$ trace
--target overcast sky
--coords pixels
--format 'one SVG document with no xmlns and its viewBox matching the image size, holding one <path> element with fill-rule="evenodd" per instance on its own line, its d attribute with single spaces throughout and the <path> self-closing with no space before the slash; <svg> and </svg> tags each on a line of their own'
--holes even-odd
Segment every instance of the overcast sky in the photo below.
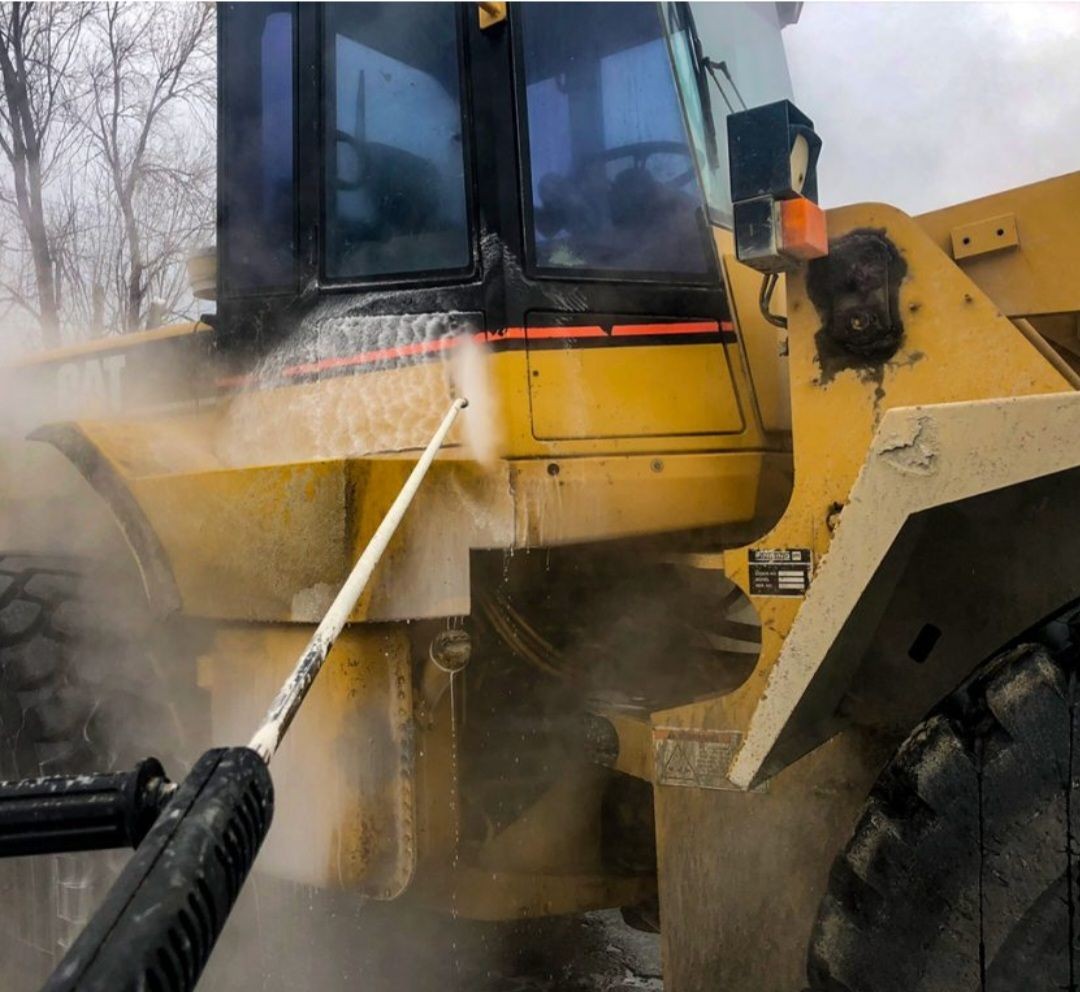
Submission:
<svg viewBox="0 0 1080 992">
<path fill-rule="evenodd" d="M 828 206 L 867 200 L 885 200 L 913 214 L 1080 168 L 1080 3 L 853 3 L 807 2 L 798 23 L 784 30 L 796 102 L 812 119 L 824 142 L 818 173 L 822 202 Z"/>
</svg>

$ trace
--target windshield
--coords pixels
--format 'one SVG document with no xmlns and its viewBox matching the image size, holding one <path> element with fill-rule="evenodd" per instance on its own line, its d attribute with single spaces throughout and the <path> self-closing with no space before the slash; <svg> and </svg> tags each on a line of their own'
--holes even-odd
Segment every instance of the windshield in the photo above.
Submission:
<svg viewBox="0 0 1080 992">
<path fill-rule="evenodd" d="M 782 22 L 775 3 L 704 3 L 663 3 L 676 77 L 712 220 L 727 227 L 732 223 L 728 164 L 726 118 L 729 113 L 793 97 L 781 32 Z M 701 44 L 701 55 L 711 61 L 712 70 L 699 68 L 693 42 L 694 26 Z"/>
<path fill-rule="evenodd" d="M 531 246 L 534 266 L 541 269 L 704 276 L 710 265 L 701 194 L 656 5 L 641 3 L 535 3 L 521 6 L 526 84 L 528 189 L 531 194 Z"/>
</svg>

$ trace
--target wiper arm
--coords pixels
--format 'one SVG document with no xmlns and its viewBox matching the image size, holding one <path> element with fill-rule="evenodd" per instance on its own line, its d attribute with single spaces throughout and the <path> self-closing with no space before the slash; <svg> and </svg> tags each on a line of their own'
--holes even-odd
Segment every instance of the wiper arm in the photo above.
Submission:
<svg viewBox="0 0 1080 992">
<path fill-rule="evenodd" d="M 706 147 L 710 167 L 716 168 L 718 156 L 718 141 L 712 111 L 708 80 L 710 76 L 729 114 L 737 112 L 717 73 L 719 71 L 727 81 L 744 110 L 749 109 L 724 60 L 716 61 L 705 55 L 703 46 L 689 3 L 680 3 L 672 7 L 671 30 L 685 29 L 689 37 L 691 51 L 698 88 L 699 101 L 702 107 L 707 142 Z"/>
<path fill-rule="evenodd" d="M 703 48 L 689 3 L 684 2 L 672 5 L 671 24 L 672 30 L 685 29 L 687 33 L 699 100 L 701 107 L 706 140 L 706 154 L 709 167 L 713 169 L 717 168 L 719 155 L 717 134 L 713 117 L 708 82 L 706 75 L 706 66 L 709 60 L 703 55 Z M 730 103 L 721 90 L 721 94 L 731 111 Z M 676 23 L 681 18 L 682 24 Z"/>
<path fill-rule="evenodd" d="M 701 60 L 701 65 L 708 71 L 730 112 L 734 113 L 735 109 L 728 98 L 716 73 L 718 69 L 727 80 L 738 99 L 744 110 L 748 108 L 724 60 L 717 62 L 704 55 Z"/>
</svg>

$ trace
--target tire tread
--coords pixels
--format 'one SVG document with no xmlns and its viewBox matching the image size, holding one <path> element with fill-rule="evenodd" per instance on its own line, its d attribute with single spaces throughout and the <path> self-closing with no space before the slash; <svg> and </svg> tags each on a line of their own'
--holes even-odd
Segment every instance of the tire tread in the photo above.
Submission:
<svg viewBox="0 0 1080 992">
<path fill-rule="evenodd" d="M 1066 871 L 1065 849 L 1073 844 L 1066 824 L 1065 797 L 1071 787 L 1072 728 L 1077 716 L 1070 689 L 1076 651 L 1069 640 L 1053 650 L 1040 643 L 1020 644 L 993 659 L 909 735 L 875 785 L 846 849 L 835 861 L 809 946 L 807 974 L 810 992 L 949 992 L 956 988 L 1006 990 L 1014 986 L 994 984 L 993 954 L 1003 946 L 1020 913 Z M 1060 953 L 1040 965 L 1061 988 L 1067 986 L 1060 959 L 1067 960 L 1071 941 L 1063 936 Z"/>
</svg>

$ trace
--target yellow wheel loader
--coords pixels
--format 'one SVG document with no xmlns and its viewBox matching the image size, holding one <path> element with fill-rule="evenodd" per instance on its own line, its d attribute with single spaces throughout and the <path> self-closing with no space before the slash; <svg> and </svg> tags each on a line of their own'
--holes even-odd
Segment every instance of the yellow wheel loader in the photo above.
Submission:
<svg viewBox="0 0 1080 992">
<path fill-rule="evenodd" d="M 667 992 L 939 992 L 1077 987 L 1076 706 L 1080 477 L 1080 172 L 913 218 L 884 204 L 817 207 L 820 139 L 791 98 L 780 33 L 799 4 L 224 3 L 219 8 L 219 210 L 216 255 L 197 261 L 198 284 L 217 309 L 201 321 L 30 356 L 6 371 L 14 418 L 0 463 L 0 661 L 6 772 L 76 771 L 89 743 L 128 733 L 121 715 L 95 738 L 89 717 L 111 684 L 93 628 L 119 636 L 113 583 L 95 570 L 84 581 L 104 612 L 74 603 L 80 567 L 68 555 L 126 556 L 142 592 L 122 596 L 146 659 L 140 698 L 168 711 L 150 721 L 161 738 L 189 728 L 176 699 L 204 700 L 214 741 L 242 740 L 318 623 L 454 397 L 470 400 L 357 606 L 275 764 L 276 820 L 259 860 L 264 871 L 353 900 L 393 901 L 467 920 L 510 921 L 620 908 L 632 925 L 660 931 Z M 64 933 L 27 909 L 23 939 L 48 958 Z M 50 885 L 70 896 L 86 879 L 57 872 Z"/>
</svg>

